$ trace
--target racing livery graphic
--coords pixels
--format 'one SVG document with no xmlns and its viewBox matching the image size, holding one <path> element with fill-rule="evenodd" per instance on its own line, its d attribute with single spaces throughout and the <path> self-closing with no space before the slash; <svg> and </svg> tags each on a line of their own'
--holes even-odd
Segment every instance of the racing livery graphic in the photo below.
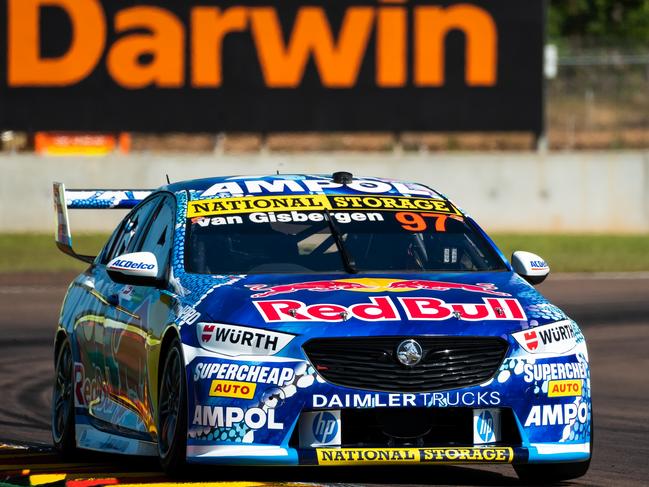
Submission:
<svg viewBox="0 0 649 487">
<path fill-rule="evenodd" d="M 508 261 L 474 220 L 441 194 L 419 184 L 336 173 L 332 175 L 290 175 L 212 178 L 175 183 L 153 190 L 66 190 L 60 182 L 54 185 L 58 248 L 89 265 L 71 284 L 64 301 L 54 343 L 56 368 L 52 412 L 52 433 L 55 445 L 66 456 L 78 448 L 126 454 L 158 456 L 166 472 L 180 472 L 187 464 L 274 465 L 456 464 L 495 463 L 512 464 L 521 478 L 557 480 L 578 477 L 587 472 L 592 452 L 592 414 L 588 352 L 579 326 L 533 288 L 550 273 L 543 258 L 520 250 Z M 67 209 L 108 209 L 130 209 L 98 256 L 78 255 L 73 248 Z"/>
</svg>

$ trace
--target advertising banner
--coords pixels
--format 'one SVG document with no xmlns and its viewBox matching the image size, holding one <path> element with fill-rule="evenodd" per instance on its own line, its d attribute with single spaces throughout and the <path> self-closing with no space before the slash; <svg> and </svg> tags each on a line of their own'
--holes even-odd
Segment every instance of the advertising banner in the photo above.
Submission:
<svg viewBox="0 0 649 487">
<path fill-rule="evenodd" d="M 0 128 L 17 130 L 182 132 L 247 131 L 524 131 L 541 132 L 543 121 L 542 57 L 544 37 L 544 0 L 401 1 L 249 1 L 187 0 L 179 3 L 159 0 L 5 0 L 0 11 L 0 34 L 5 41 L 0 49 Z"/>
</svg>

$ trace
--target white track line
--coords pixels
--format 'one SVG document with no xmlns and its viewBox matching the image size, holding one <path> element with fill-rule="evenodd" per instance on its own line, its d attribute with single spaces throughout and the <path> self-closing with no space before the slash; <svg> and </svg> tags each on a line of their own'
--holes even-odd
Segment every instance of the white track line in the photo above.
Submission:
<svg viewBox="0 0 649 487">
<path fill-rule="evenodd" d="M 55 286 L 51 285 L 47 286 L 27 285 L 26 286 L 20 285 L 15 286 L 0 286 L 0 294 L 10 295 L 28 293 L 43 293 L 60 292 L 66 289 L 62 286 Z"/>
</svg>

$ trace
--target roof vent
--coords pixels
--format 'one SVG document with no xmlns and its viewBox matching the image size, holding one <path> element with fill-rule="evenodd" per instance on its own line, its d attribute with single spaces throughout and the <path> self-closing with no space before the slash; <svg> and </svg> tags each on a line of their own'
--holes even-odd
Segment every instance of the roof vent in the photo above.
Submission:
<svg viewBox="0 0 649 487">
<path fill-rule="evenodd" d="M 333 173 L 333 181 L 336 183 L 346 185 L 346 184 L 350 184 L 353 180 L 353 174 L 348 172 L 340 171 L 342 172 L 337 172 Z"/>
</svg>

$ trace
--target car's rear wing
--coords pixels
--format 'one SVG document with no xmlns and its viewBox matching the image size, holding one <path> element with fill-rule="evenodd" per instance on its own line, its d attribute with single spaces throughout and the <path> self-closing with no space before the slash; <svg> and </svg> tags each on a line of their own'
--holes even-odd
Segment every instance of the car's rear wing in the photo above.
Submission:
<svg viewBox="0 0 649 487">
<path fill-rule="evenodd" d="M 54 207 L 57 219 L 57 227 L 55 237 L 57 247 L 66 254 L 85 262 L 92 263 L 95 257 L 77 254 L 73 249 L 67 209 L 131 209 L 151 194 L 152 190 L 131 190 L 81 189 L 66 190 L 64 184 L 55 182 L 53 186 Z"/>
</svg>

